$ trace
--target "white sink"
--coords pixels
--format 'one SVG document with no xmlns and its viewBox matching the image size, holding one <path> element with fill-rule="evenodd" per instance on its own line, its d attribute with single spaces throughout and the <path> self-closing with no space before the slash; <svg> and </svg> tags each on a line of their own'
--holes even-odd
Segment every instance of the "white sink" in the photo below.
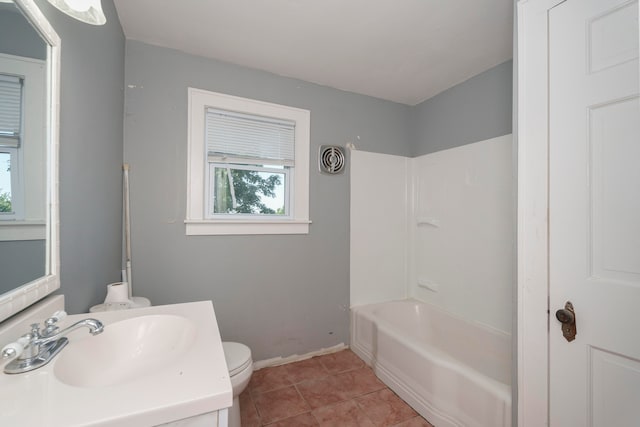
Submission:
<svg viewBox="0 0 640 427">
<path fill-rule="evenodd" d="M 232 389 L 213 307 L 211 301 L 199 302 L 67 316 L 59 325 L 62 329 L 84 318 L 94 318 L 104 323 L 104 332 L 93 337 L 86 328 L 79 328 L 68 335 L 69 343 L 51 362 L 38 369 L 26 373 L 11 375 L 0 373 L 0 425 L 45 425 L 49 427 L 78 427 L 82 426 L 119 427 L 155 426 L 209 413 L 230 407 L 232 402 Z M 29 322 L 22 325 L 11 334 L 13 338 L 27 331 Z M 39 317 L 33 321 L 41 322 L 44 317 Z"/>
<path fill-rule="evenodd" d="M 192 345 L 195 337 L 195 325 L 188 319 L 179 315 L 158 314 L 137 317 L 119 321 L 108 325 L 102 334 L 91 336 L 85 331 L 80 330 L 85 336 L 75 333 L 69 343 L 57 357 L 54 369 L 54 373 L 59 380 L 69 385 L 83 387 L 96 387 L 123 384 L 154 373 L 160 369 L 179 369 L 176 363 Z"/>
</svg>

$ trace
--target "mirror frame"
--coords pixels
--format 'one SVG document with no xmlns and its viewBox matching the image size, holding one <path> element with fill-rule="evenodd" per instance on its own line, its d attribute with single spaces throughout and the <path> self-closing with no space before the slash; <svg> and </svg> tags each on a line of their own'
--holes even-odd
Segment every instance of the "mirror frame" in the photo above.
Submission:
<svg viewBox="0 0 640 427">
<path fill-rule="evenodd" d="M 46 217 L 46 275 L 0 296 L 0 322 L 17 313 L 60 288 L 60 280 L 59 276 L 60 264 L 58 180 L 59 152 L 59 121 L 60 99 L 59 93 L 60 75 L 60 57 L 61 39 L 33 0 L 13 0 L 16 5 L 47 44 L 47 68 L 46 72 L 47 96 L 46 118 L 47 128 L 46 136 L 47 150 L 47 203 L 48 211 Z"/>
</svg>

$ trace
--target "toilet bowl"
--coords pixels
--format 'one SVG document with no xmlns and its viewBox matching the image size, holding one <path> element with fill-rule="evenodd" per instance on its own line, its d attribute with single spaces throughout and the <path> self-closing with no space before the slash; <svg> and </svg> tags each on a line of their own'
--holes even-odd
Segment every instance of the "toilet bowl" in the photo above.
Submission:
<svg viewBox="0 0 640 427">
<path fill-rule="evenodd" d="M 232 386 L 233 400 L 233 404 L 229 411 L 228 427 L 240 427 L 241 423 L 240 418 L 240 411 L 239 396 L 246 388 L 250 380 L 253 370 L 253 364 L 251 356 L 251 350 L 244 344 L 233 342 L 223 342 L 223 348 Z"/>
</svg>

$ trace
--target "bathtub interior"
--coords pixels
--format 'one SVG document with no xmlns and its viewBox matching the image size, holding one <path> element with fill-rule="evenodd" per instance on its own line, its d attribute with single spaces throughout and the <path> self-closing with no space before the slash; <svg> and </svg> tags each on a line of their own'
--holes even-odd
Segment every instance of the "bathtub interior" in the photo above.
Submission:
<svg viewBox="0 0 640 427">
<path fill-rule="evenodd" d="M 397 333 L 405 336 L 407 341 L 416 343 L 427 342 L 433 347 L 456 359 L 471 368 L 507 385 L 511 385 L 511 342 L 509 334 L 493 329 L 481 324 L 468 321 L 429 303 L 409 299 L 400 301 L 364 306 L 360 309 L 364 313 L 371 313 L 367 316 L 378 322 L 378 327 L 390 327 Z"/>
</svg>

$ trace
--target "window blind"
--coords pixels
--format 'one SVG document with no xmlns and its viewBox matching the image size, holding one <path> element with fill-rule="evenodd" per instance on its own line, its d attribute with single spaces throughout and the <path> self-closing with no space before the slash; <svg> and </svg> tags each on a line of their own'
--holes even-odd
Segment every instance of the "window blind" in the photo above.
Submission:
<svg viewBox="0 0 640 427">
<path fill-rule="evenodd" d="M 295 122 L 210 108 L 206 112 L 206 139 L 207 151 L 209 159 L 221 162 L 234 163 L 266 164 L 288 166 L 294 166 Z"/>
<path fill-rule="evenodd" d="M 15 76 L 0 74 L 0 147 L 11 147 L 16 148 L 20 146 L 20 139 L 22 103 L 22 91 L 23 79 Z"/>
</svg>

